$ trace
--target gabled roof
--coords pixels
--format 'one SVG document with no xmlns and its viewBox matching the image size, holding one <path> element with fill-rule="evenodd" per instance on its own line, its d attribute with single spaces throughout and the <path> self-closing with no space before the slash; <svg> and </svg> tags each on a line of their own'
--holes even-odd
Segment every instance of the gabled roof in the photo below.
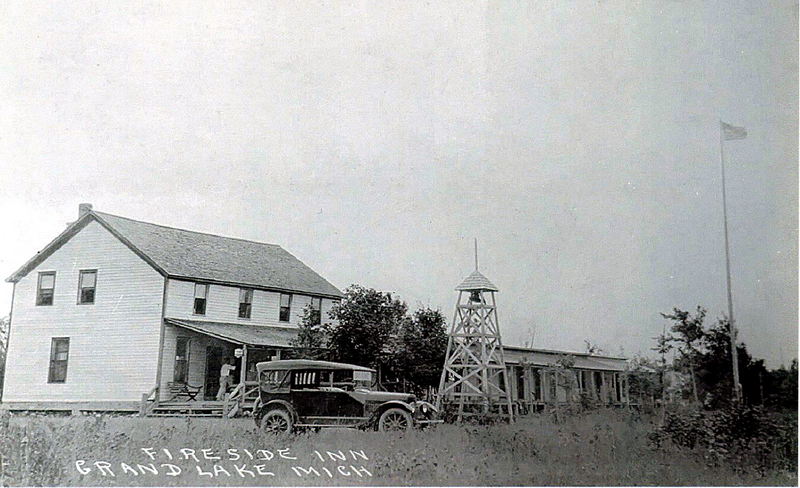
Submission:
<svg viewBox="0 0 800 488">
<path fill-rule="evenodd" d="M 337 288 L 280 246 L 157 225 L 95 211 L 91 211 L 72 224 L 53 241 L 7 280 L 16 282 L 56 250 L 92 220 L 96 220 L 163 275 L 170 277 L 274 290 L 298 292 L 313 295 L 338 298 L 343 295 Z"/>
<path fill-rule="evenodd" d="M 483 275 L 476 269 L 459 285 L 455 289 L 459 291 L 474 291 L 478 290 L 499 291 L 497 287 L 493 284 Z"/>
</svg>

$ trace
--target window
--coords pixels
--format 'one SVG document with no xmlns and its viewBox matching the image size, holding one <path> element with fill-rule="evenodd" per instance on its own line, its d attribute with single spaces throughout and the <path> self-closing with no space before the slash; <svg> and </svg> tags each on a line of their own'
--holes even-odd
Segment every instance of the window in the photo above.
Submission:
<svg viewBox="0 0 800 488">
<path fill-rule="evenodd" d="M 208 290 L 208 285 L 196 283 L 195 285 L 193 313 L 197 315 L 205 315 Z"/>
<path fill-rule="evenodd" d="M 93 304 L 95 299 L 96 276 L 97 272 L 96 270 L 81 270 L 79 276 L 79 291 L 78 304 Z"/>
<path fill-rule="evenodd" d="M 302 389 L 315 388 L 319 386 L 319 378 L 316 371 L 293 371 L 293 387 L 298 389 Z"/>
<path fill-rule="evenodd" d="M 283 292 L 280 296 L 280 307 L 279 320 L 283 322 L 289 322 L 290 318 L 291 303 L 292 299 L 292 294 L 283 294 Z"/>
<path fill-rule="evenodd" d="M 287 382 L 285 381 L 288 376 L 289 371 L 281 370 L 267 370 L 261 372 L 260 382 L 262 390 L 269 392 L 274 392 L 280 389 L 284 389 L 288 388 Z"/>
<path fill-rule="evenodd" d="M 174 382 L 181 383 L 187 383 L 188 381 L 189 348 L 190 342 L 190 338 L 186 337 L 178 337 L 177 340 L 175 361 Z"/>
<path fill-rule="evenodd" d="M 312 324 L 317 325 L 321 324 L 321 298 L 312 297 L 310 305 L 311 305 L 311 320 Z"/>
<path fill-rule="evenodd" d="M 250 318 L 251 316 L 252 303 L 253 293 L 252 289 L 241 288 L 239 295 L 239 305 L 238 318 Z"/>
<path fill-rule="evenodd" d="M 36 305 L 52 305 L 53 303 L 55 280 L 55 272 L 40 272 L 38 276 L 38 281 Z"/>
<path fill-rule="evenodd" d="M 53 338 L 51 344 L 50 366 L 49 368 L 48 383 L 64 383 L 66 379 L 69 350 L 69 337 L 62 337 L 60 338 Z"/>
</svg>

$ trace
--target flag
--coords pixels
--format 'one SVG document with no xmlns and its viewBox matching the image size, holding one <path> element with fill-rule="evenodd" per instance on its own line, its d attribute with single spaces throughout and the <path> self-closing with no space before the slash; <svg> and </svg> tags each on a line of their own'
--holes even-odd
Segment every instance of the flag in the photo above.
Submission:
<svg viewBox="0 0 800 488">
<path fill-rule="evenodd" d="M 742 127 L 738 127 L 728 124 L 724 122 L 720 122 L 721 124 L 721 128 L 724 140 L 739 140 L 747 138 L 747 133 L 746 128 Z"/>
</svg>

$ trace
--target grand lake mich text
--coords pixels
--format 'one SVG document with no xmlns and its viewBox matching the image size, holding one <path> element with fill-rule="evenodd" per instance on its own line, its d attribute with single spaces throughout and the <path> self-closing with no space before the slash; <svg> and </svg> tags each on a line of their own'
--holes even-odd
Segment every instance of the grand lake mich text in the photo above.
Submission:
<svg viewBox="0 0 800 488">
<path fill-rule="evenodd" d="M 74 466 L 81 475 L 113 478 L 118 477 L 162 476 L 173 477 L 188 475 L 210 478 L 247 478 L 274 477 L 279 472 L 302 478 L 310 477 L 329 478 L 370 478 L 373 474 L 360 463 L 370 460 L 364 450 L 349 450 L 323 451 L 315 450 L 305 453 L 293 453 L 290 448 L 262 449 L 255 450 L 231 448 L 221 450 L 210 448 L 188 448 L 174 449 L 143 447 L 139 449 L 142 455 L 141 460 L 117 461 L 76 459 Z"/>
</svg>

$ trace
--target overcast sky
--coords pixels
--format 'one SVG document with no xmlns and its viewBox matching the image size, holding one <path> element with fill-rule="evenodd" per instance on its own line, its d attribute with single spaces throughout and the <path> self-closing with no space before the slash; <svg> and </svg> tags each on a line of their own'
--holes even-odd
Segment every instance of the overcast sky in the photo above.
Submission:
<svg viewBox="0 0 800 488">
<path fill-rule="evenodd" d="M 748 139 L 726 143 L 734 303 L 741 336 L 753 353 L 773 366 L 797 356 L 798 20 L 797 2 L 693 1 L 291 2 L 160 3 L 144 0 L 135 2 L 3 2 L 0 6 L 0 220 L 0 271 L 6 278 L 76 218 L 78 202 L 89 202 L 102 211 L 166 225 L 280 244 L 340 288 L 355 283 L 395 292 L 412 306 L 440 307 L 451 318 L 458 283 L 473 270 L 472 238 L 479 238 L 481 271 L 499 287 L 499 316 L 505 344 L 522 344 L 533 335 L 534 346 L 581 351 L 587 339 L 614 354 L 648 353 L 664 323 L 658 312 L 703 305 L 713 318 L 726 310 L 718 119 L 748 128 Z M 12 285 L 0 287 L 0 311 L 10 309 Z"/>
</svg>

